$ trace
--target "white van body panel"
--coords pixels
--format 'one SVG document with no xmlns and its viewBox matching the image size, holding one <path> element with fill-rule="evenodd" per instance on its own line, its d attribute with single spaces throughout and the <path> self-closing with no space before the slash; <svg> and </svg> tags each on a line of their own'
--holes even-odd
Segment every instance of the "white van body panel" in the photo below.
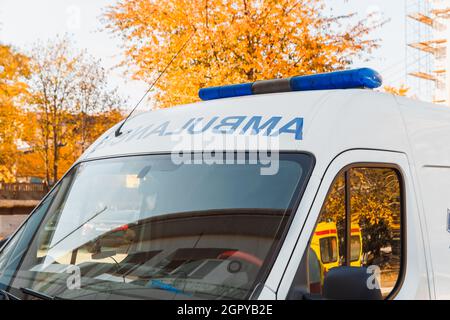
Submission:
<svg viewBox="0 0 450 320">
<path fill-rule="evenodd" d="M 449 228 L 450 198 L 450 109 L 422 103 L 405 99 L 399 99 L 400 109 L 404 118 L 409 140 L 412 147 L 411 156 L 414 160 L 414 165 L 422 196 L 425 228 L 429 243 L 428 250 L 432 273 L 431 281 L 434 283 L 436 299 L 450 299 L 450 232 Z"/>
<path fill-rule="evenodd" d="M 239 134 L 248 119 L 253 116 L 261 116 L 265 121 L 277 115 L 283 118 L 275 130 L 292 118 L 299 117 L 304 119 L 302 140 L 296 140 L 293 134 L 280 134 L 278 141 L 278 150 L 308 151 L 314 154 L 318 162 L 328 164 L 330 160 L 342 151 L 354 148 L 365 148 L 395 150 L 406 148 L 407 141 L 401 116 L 396 106 L 396 102 L 391 95 L 376 93 L 364 90 L 342 90 L 340 91 L 321 91 L 280 93 L 210 101 L 144 113 L 129 119 L 122 129 L 123 134 L 118 137 L 114 137 L 114 130 L 110 130 L 88 149 L 82 157 L 84 159 L 127 154 L 170 152 L 180 146 L 180 139 L 196 135 L 187 135 L 186 130 L 177 134 L 169 134 L 178 130 L 192 118 L 203 118 L 205 123 L 217 116 L 219 120 L 231 116 L 243 116 L 248 117 L 234 134 L 215 134 L 208 130 L 203 134 L 203 141 L 213 141 L 206 145 L 182 145 L 184 151 L 193 151 L 223 148 L 222 136 L 231 136 L 237 139 L 243 136 L 251 136 L 248 131 L 246 135 Z M 169 121 L 165 135 L 153 134 L 150 131 Z M 258 134 L 258 139 L 267 140 L 266 135 Z M 142 131 L 151 126 L 147 132 Z"/>
<path fill-rule="evenodd" d="M 223 150 L 242 151 L 252 149 L 235 141 L 256 136 L 263 145 L 273 138 L 264 134 L 264 129 L 255 135 L 243 130 L 251 117 L 260 116 L 263 123 L 276 116 L 281 119 L 274 128 L 274 133 L 293 118 L 303 118 L 302 136 L 299 140 L 294 133 L 284 133 L 277 136 L 276 145 L 271 145 L 273 150 L 309 152 L 314 155 L 316 161 L 313 173 L 284 243 L 266 283 L 264 297 L 270 297 L 272 291 L 277 293 L 277 298 L 285 298 L 296 267 L 314 226 L 318 211 L 334 176 L 344 165 L 359 161 L 374 161 L 377 157 L 385 162 L 399 164 L 405 176 L 407 236 L 407 261 L 404 281 L 395 298 L 417 298 L 421 299 L 450 298 L 450 234 L 448 230 L 448 212 L 450 208 L 450 109 L 368 90 L 353 89 L 321 91 L 278 93 L 208 101 L 135 115 L 125 123 L 120 136 L 115 137 L 114 132 L 118 125 L 110 129 L 89 148 L 78 161 L 134 154 L 167 153 L 180 150 L 189 151 Z M 217 133 L 212 130 L 226 117 L 238 117 L 241 122 L 229 133 Z M 213 121 L 203 134 L 188 133 L 189 120 L 203 118 L 200 127 Z M 192 137 L 201 137 L 200 144 L 192 142 Z"/>
</svg>

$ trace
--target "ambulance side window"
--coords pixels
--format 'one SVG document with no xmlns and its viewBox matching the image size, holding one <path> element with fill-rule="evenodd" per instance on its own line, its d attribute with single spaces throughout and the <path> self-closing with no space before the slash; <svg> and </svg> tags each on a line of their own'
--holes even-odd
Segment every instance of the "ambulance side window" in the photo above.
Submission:
<svg viewBox="0 0 450 320">
<path fill-rule="evenodd" d="M 368 275 L 370 289 L 380 290 L 376 293 L 385 298 L 393 291 L 401 275 L 402 247 L 402 187 L 400 174 L 396 169 L 381 167 L 361 167 L 357 166 L 345 170 L 338 175 L 330 189 L 320 213 L 315 229 L 310 239 L 308 259 L 312 258 L 312 252 L 320 263 L 321 285 L 317 288 L 317 271 L 311 274 L 312 269 L 308 271 L 310 293 L 326 297 L 327 292 L 333 292 L 333 298 L 339 298 L 339 288 L 330 288 L 327 283 L 327 276 L 334 277 L 337 273 L 349 270 Z M 348 294 L 343 291 L 342 296 Z"/>
</svg>

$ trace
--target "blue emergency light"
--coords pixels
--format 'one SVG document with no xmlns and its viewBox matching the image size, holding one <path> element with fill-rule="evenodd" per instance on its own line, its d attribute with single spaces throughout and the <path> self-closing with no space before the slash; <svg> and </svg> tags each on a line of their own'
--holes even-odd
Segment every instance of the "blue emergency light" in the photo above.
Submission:
<svg viewBox="0 0 450 320">
<path fill-rule="evenodd" d="M 269 93 L 297 91 L 325 90 L 338 89 L 366 88 L 371 89 L 380 87 L 382 83 L 382 78 L 379 73 L 369 68 L 361 68 L 359 69 L 340 71 L 302 76 L 296 76 L 289 78 L 258 81 L 251 83 L 238 84 L 205 88 L 199 89 L 199 97 L 203 100 L 210 100 L 251 95 Z"/>
</svg>

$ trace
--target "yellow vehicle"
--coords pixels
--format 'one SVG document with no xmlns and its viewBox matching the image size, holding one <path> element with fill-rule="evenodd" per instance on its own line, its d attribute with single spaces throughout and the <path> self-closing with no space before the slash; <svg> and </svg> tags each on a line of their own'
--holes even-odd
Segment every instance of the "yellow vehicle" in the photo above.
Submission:
<svg viewBox="0 0 450 320">
<path fill-rule="evenodd" d="M 323 278 L 323 273 L 325 273 L 330 269 L 339 266 L 339 241 L 337 233 L 337 228 L 335 222 L 322 222 L 318 224 L 314 234 L 311 241 L 310 247 L 316 254 L 321 266 L 322 273 L 321 277 Z"/>
<path fill-rule="evenodd" d="M 311 249 L 315 252 L 320 263 L 322 272 L 321 273 L 322 281 L 324 275 L 332 268 L 340 266 L 339 238 L 338 237 L 336 223 L 332 222 L 320 222 L 317 226 L 310 245 Z M 357 267 L 361 266 L 362 260 L 362 236 L 360 227 L 356 224 L 352 224 L 351 229 L 351 256 L 350 265 Z"/>
<path fill-rule="evenodd" d="M 351 227 L 351 256 L 350 265 L 356 267 L 361 267 L 362 265 L 362 235 L 360 226 L 356 224 L 352 224 Z"/>
</svg>

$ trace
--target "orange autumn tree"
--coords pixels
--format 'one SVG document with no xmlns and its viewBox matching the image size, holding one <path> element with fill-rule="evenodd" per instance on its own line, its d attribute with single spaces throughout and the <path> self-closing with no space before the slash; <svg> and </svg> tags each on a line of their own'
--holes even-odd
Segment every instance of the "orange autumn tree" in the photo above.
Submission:
<svg viewBox="0 0 450 320">
<path fill-rule="evenodd" d="M 23 130 L 22 114 L 19 105 L 24 99 L 27 93 L 27 85 L 25 81 L 30 74 L 28 57 L 19 53 L 9 46 L 0 44 L 0 182 L 11 182 L 15 180 L 15 162 L 16 158 L 19 153 L 17 143 L 21 138 L 22 128 Z"/>
<path fill-rule="evenodd" d="M 29 82 L 30 97 L 27 112 L 28 120 L 25 140 L 29 148 L 18 161 L 18 172 L 24 176 L 37 176 L 43 178 L 47 183 L 51 184 L 58 180 L 62 175 L 92 142 L 104 131 L 123 118 L 120 109 L 126 103 L 117 93 L 117 89 L 111 89 L 108 83 L 108 72 L 101 66 L 101 62 L 95 59 L 84 51 L 77 50 L 70 39 L 66 37 L 58 38 L 54 40 L 36 43 L 31 55 L 32 78 Z M 26 167 L 30 160 L 34 163 L 32 168 Z"/>
<path fill-rule="evenodd" d="M 15 165 L 16 169 L 16 176 L 21 178 L 26 177 L 36 177 L 44 179 L 46 171 L 45 163 L 42 159 L 43 148 L 36 150 L 35 146 L 39 145 L 40 137 L 39 132 L 38 119 L 37 121 L 38 116 L 35 112 L 24 110 L 22 114 L 22 120 L 23 126 L 22 135 L 22 139 L 24 146 L 19 154 L 17 154 Z"/>
<path fill-rule="evenodd" d="M 198 100 L 197 92 L 200 87 L 246 82 L 342 69 L 351 64 L 353 60 L 377 47 L 377 40 L 370 39 L 370 32 L 379 25 L 371 19 L 356 20 L 355 14 L 336 16 L 324 14 L 328 11 L 323 0 L 239 0 L 235 1 L 183 0 L 122 0 L 107 9 L 104 16 L 106 28 L 122 38 L 125 55 L 124 64 L 131 71 L 134 78 L 151 82 L 161 72 L 184 43 L 189 42 L 184 50 L 157 84 L 154 96 L 159 107 L 192 102 Z"/>
</svg>

